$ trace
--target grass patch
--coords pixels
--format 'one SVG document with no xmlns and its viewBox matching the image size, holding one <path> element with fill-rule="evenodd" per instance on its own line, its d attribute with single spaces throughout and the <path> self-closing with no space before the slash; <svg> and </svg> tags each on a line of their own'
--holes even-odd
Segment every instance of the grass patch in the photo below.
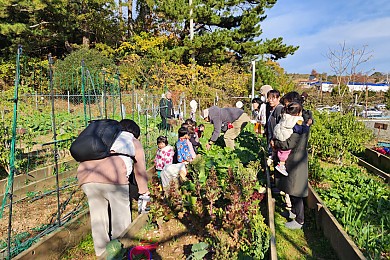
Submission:
<svg viewBox="0 0 390 260">
<path fill-rule="evenodd" d="M 95 255 L 93 241 L 91 233 L 90 233 L 83 238 L 77 246 L 70 249 L 60 258 L 63 260 L 84 259 L 95 259 Z"/>
<path fill-rule="evenodd" d="M 338 259 L 329 242 L 323 235 L 322 231 L 317 229 L 315 224 L 314 213 L 307 209 L 305 213 L 305 223 L 302 230 L 289 230 L 283 225 L 288 221 L 280 215 L 282 209 L 278 208 L 276 210 L 280 212 L 275 212 L 276 247 L 277 251 L 278 259 L 286 259 L 290 260 L 299 259 L 308 259 L 315 260 L 322 259 L 327 260 Z M 278 202 L 282 203 L 280 198 L 277 198 Z"/>
</svg>

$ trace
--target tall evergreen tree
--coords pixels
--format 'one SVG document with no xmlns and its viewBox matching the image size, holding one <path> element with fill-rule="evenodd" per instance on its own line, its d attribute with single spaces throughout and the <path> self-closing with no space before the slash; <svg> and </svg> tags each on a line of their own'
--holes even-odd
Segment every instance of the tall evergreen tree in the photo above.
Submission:
<svg viewBox="0 0 390 260">
<path fill-rule="evenodd" d="M 10 54 L 15 53 L 18 44 L 22 44 L 27 52 L 31 55 L 41 56 L 50 53 L 56 56 L 60 56 L 67 51 L 66 47 L 73 43 L 79 44 L 87 43 L 103 42 L 110 45 L 114 45 L 120 40 L 119 25 L 115 0 L 0 0 L 0 55 L 6 57 Z"/>
<path fill-rule="evenodd" d="M 277 0 L 208 0 L 204 1 L 198 0 L 192 0 L 192 5 L 190 6 L 187 0 L 158 0 L 156 3 L 157 19 L 156 21 L 160 26 L 162 33 L 173 33 L 180 40 L 182 44 L 179 48 L 184 48 L 186 54 L 185 58 L 189 63 L 189 58 L 193 53 L 198 64 L 221 63 L 235 61 L 241 61 L 246 62 L 252 59 L 257 55 L 269 55 L 271 59 L 277 60 L 295 52 L 299 48 L 284 44 L 282 38 L 271 39 L 263 41 L 260 37 L 262 32 L 260 24 L 266 17 L 265 10 L 274 6 Z M 194 37 L 193 41 L 189 41 L 189 19 L 193 17 L 194 25 Z M 190 18 L 190 14 L 191 9 L 193 14 Z M 172 29 L 167 31 L 167 27 Z"/>
</svg>

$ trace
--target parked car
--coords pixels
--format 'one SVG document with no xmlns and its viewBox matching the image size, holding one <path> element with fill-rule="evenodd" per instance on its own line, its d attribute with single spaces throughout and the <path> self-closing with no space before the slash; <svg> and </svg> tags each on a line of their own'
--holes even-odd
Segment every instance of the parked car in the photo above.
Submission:
<svg viewBox="0 0 390 260">
<path fill-rule="evenodd" d="M 382 117 L 383 115 L 383 111 L 379 110 L 375 108 L 367 108 L 367 110 L 363 110 L 359 115 L 359 116 L 366 117 Z"/>
<path fill-rule="evenodd" d="M 379 110 L 386 110 L 386 105 L 384 104 L 379 104 L 374 107 L 377 108 Z"/>
<path fill-rule="evenodd" d="M 340 111 L 338 106 L 324 106 L 320 107 L 317 107 L 317 111 L 322 112 L 328 112 L 326 113 L 334 112 L 338 112 Z"/>
</svg>

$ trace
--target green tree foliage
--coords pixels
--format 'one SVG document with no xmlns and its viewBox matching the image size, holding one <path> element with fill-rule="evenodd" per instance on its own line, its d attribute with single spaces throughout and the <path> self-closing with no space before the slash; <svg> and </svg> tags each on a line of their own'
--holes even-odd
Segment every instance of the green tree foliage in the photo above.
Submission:
<svg viewBox="0 0 390 260">
<path fill-rule="evenodd" d="M 278 90 L 283 94 L 294 90 L 294 84 L 290 77 L 286 74 L 283 68 L 276 62 L 271 60 L 261 61 L 256 62 L 256 75 L 258 80 L 256 83 L 256 90 L 260 90 L 262 85 L 270 85 L 274 88 Z"/>
<path fill-rule="evenodd" d="M 86 69 L 85 76 L 86 80 L 98 81 L 103 80 L 99 77 L 101 77 L 103 71 L 110 73 L 116 73 L 116 68 L 114 62 L 96 50 L 92 49 L 82 48 L 78 50 L 73 52 L 69 55 L 63 60 L 58 60 L 55 65 L 55 84 L 60 91 L 61 89 L 64 93 L 69 90 L 71 93 L 76 92 L 81 93 L 81 88 L 80 84 L 81 80 L 81 65 L 83 60 Z M 93 83 L 97 85 L 97 82 Z"/>
<path fill-rule="evenodd" d="M 163 33 L 168 29 L 170 33 L 174 34 L 180 41 L 179 47 L 184 49 L 186 55 L 183 60 L 187 63 L 190 61 L 190 56 L 194 55 L 198 64 L 205 65 L 215 63 L 222 63 L 234 61 L 240 61 L 249 62 L 255 55 L 264 54 L 269 54 L 272 59 L 279 59 L 295 52 L 298 47 L 284 45 L 281 38 L 262 41 L 259 37 L 262 33 L 260 23 L 267 17 L 264 14 L 266 9 L 271 7 L 275 4 L 276 0 L 258 1 L 260 0 L 252 1 L 243 0 L 235 1 L 215 1 L 211 0 L 205 3 L 198 0 L 194 0 L 192 6 L 189 5 L 187 0 L 161 0 L 156 2 L 157 17 L 156 22 L 162 23 Z M 191 8 L 193 13 L 192 17 L 194 21 L 194 39 L 190 42 L 189 35 L 189 21 Z"/>
<path fill-rule="evenodd" d="M 387 91 L 386 93 L 385 91 L 385 103 L 387 108 L 390 108 L 390 87 Z"/>
<path fill-rule="evenodd" d="M 231 64 L 217 65 L 215 64 L 209 67 L 205 67 L 198 65 L 192 66 L 191 64 L 185 65 L 172 62 L 159 61 L 157 62 L 152 59 L 141 58 L 135 54 L 127 56 L 121 63 L 119 67 L 121 78 L 124 82 L 133 82 L 135 88 L 140 88 L 147 85 L 148 91 L 161 93 L 161 90 L 167 88 L 174 92 L 179 93 L 185 92 L 188 98 L 198 98 L 200 97 L 212 100 L 217 94 L 222 100 L 231 96 L 248 96 L 248 83 L 250 79 L 250 73 L 242 71 L 240 67 Z"/>
<path fill-rule="evenodd" d="M 24 51 L 33 56 L 44 56 L 51 52 L 54 56 L 61 56 L 66 52 L 72 51 L 72 44 L 104 42 L 115 44 L 118 38 L 118 23 L 115 17 L 116 4 L 114 0 L 84 0 L 80 1 L 68 0 L 0 0 L 0 55 L 5 56 L 9 56 L 14 53 L 18 44 L 24 45 Z"/>
<path fill-rule="evenodd" d="M 4 62 L 0 64 L 0 89 L 3 90 L 7 89 L 7 86 L 9 86 L 13 84 L 14 77 L 15 73 L 15 62 L 11 63 L 12 62 Z"/>
</svg>

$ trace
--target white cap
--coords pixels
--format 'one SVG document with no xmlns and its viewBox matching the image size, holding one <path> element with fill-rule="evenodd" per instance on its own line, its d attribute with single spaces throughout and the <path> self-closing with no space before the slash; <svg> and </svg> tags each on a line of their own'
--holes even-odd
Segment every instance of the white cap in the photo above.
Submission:
<svg viewBox="0 0 390 260">
<path fill-rule="evenodd" d="M 204 119 L 208 117 L 209 115 L 209 109 L 204 109 L 201 114 L 202 119 Z"/>
<path fill-rule="evenodd" d="M 266 96 L 267 96 L 267 93 L 274 88 L 271 87 L 273 86 L 267 85 L 263 85 L 260 89 L 260 91 L 261 95 Z"/>
<path fill-rule="evenodd" d="M 197 102 L 195 100 L 191 100 L 190 105 L 190 107 L 196 110 L 197 106 Z"/>
</svg>

